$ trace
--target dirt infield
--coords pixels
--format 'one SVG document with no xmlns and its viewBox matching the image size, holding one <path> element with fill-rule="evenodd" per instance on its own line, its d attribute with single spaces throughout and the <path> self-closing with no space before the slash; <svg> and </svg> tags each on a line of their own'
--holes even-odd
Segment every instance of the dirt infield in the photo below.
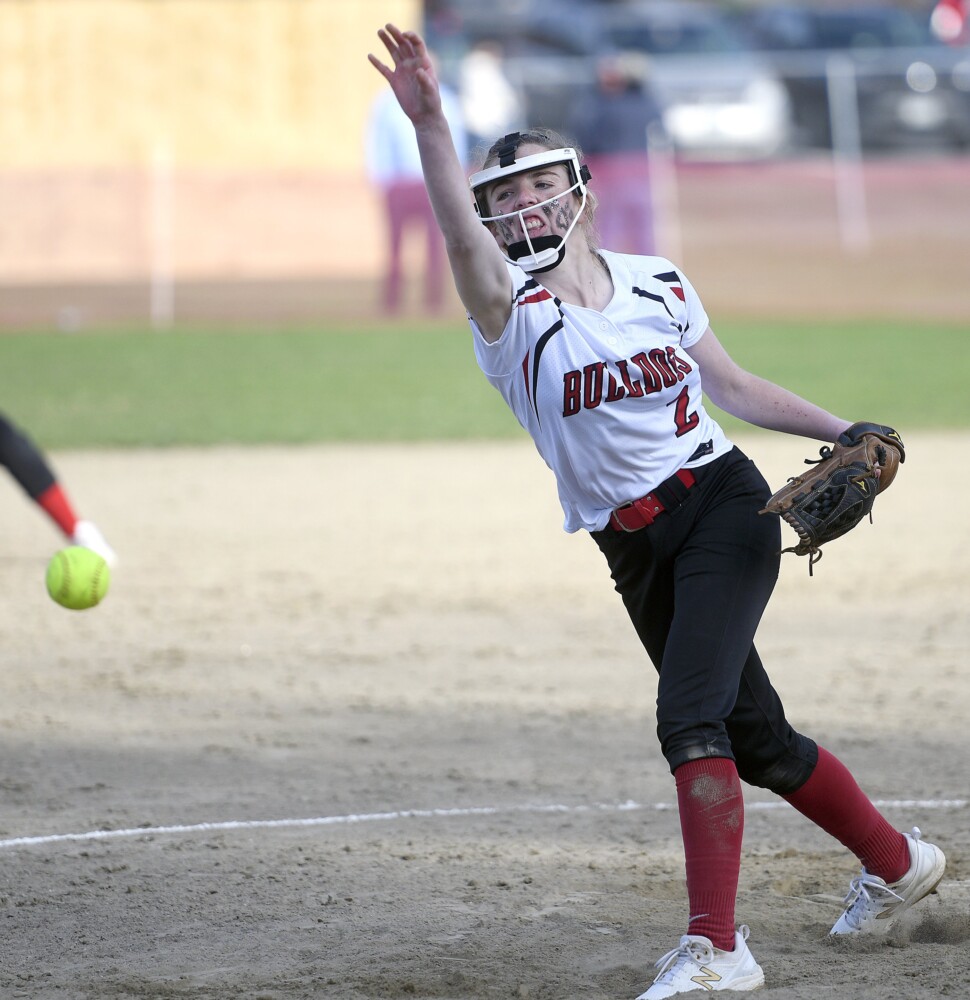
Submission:
<svg viewBox="0 0 970 1000">
<path fill-rule="evenodd" d="M 87 513 L 99 520 L 122 556 L 107 600 L 90 613 L 64 612 L 43 593 L 43 567 L 59 540 L 9 481 L 0 483 L 2 609 L 0 892 L 4 922 L 0 993 L 4 998 L 249 1000 L 417 998 L 632 998 L 650 982 L 652 962 L 677 942 L 687 911 L 674 791 L 653 734 L 654 680 L 591 541 L 563 533 L 553 482 L 528 443 L 493 445 L 65 453 L 53 456 Z M 903 474 L 875 507 L 875 522 L 832 545 L 810 580 L 805 562 L 788 555 L 759 642 L 795 722 L 842 757 L 901 830 L 917 824 L 948 852 L 948 879 L 892 941 L 856 946 L 826 939 L 855 864 L 838 845 L 762 790 L 750 790 L 738 913 L 769 981 L 763 996 L 800 999 L 962 996 L 970 923 L 970 819 L 964 737 L 970 705 L 966 676 L 969 523 L 955 503 L 931 506 L 933 470 L 967 445 L 966 436 L 913 437 Z M 777 483 L 803 455 L 799 440 L 757 435 L 740 442 Z"/>
</svg>

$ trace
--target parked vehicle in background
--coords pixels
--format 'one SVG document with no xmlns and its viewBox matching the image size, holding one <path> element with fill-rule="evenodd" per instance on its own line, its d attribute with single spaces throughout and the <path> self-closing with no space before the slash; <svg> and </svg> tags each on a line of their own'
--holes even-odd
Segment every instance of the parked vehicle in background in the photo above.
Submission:
<svg viewBox="0 0 970 1000">
<path fill-rule="evenodd" d="M 619 0 L 598 5 L 598 15 L 606 42 L 613 49 L 645 55 L 650 84 L 662 110 L 665 129 L 676 151 L 687 156 L 711 158 L 761 158 L 776 154 L 788 145 L 791 129 L 789 96 L 772 63 L 752 48 L 720 9 L 700 3 L 663 0 Z"/>
<path fill-rule="evenodd" d="M 787 146 L 791 124 L 788 96 L 771 63 L 748 46 L 721 9 L 705 3 L 674 0 L 547 0 L 541 3 L 530 0 L 452 0 L 446 5 L 448 18 L 442 16 L 442 0 L 436 0 L 434 21 L 447 24 L 452 34 L 446 40 L 430 21 L 429 43 L 443 52 L 459 36 L 466 50 L 484 41 L 501 48 L 506 75 L 521 91 L 530 123 L 541 123 L 571 134 L 573 112 L 595 94 L 599 69 L 606 57 L 641 66 L 643 92 L 660 110 L 663 129 L 677 153 L 686 156 L 712 158 L 759 158 L 773 155 Z"/>
<path fill-rule="evenodd" d="M 970 147 L 970 49 L 945 44 L 931 31 L 928 16 L 909 9 L 887 5 L 836 7 L 769 5 L 759 7 L 742 16 L 742 24 L 753 45 L 770 58 L 790 94 L 797 142 L 806 146 L 828 148 L 832 146 L 832 117 L 829 97 L 832 72 L 849 73 L 853 76 L 858 110 L 859 136 L 863 150 L 942 149 Z"/>
<path fill-rule="evenodd" d="M 426 11 L 425 37 L 441 61 L 445 77 L 459 77 L 462 58 L 485 44 L 501 58 L 504 74 L 520 95 L 527 124 L 550 127 L 570 135 L 573 109 L 595 90 L 597 63 L 604 45 L 598 19 L 598 4 L 575 0 L 558 0 L 542 3 L 524 0 L 435 0 L 430 17 Z"/>
</svg>

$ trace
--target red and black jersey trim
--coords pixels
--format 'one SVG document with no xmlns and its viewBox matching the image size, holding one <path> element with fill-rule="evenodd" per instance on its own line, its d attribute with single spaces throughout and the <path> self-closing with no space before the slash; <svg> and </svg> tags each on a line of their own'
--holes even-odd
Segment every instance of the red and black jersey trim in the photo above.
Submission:
<svg viewBox="0 0 970 1000">
<path fill-rule="evenodd" d="M 681 301 L 685 301 L 685 295 L 681 278 L 674 270 L 653 275 L 655 279 L 663 282 L 668 285 L 672 293 Z M 634 294 L 651 300 L 661 304 L 671 319 L 675 321 L 676 329 L 682 334 L 689 330 L 689 322 L 685 325 L 676 322 L 675 318 L 663 296 L 634 286 L 632 290 Z"/>
<path fill-rule="evenodd" d="M 663 271 L 662 273 L 653 275 L 658 281 L 662 281 L 666 285 L 670 285 L 670 289 L 677 297 L 682 302 L 686 302 L 687 298 L 684 294 L 684 279 L 675 271 Z"/>
<path fill-rule="evenodd" d="M 653 277 L 669 285 L 672 291 L 681 301 L 685 301 L 685 296 L 682 279 L 676 271 L 670 271 L 654 275 Z"/>
<path fill-rule="evenodd" d="M 531 278 L 525 282 L 521 288 L 516 291 L 514 298 L 517 305 L 525 305 L 532 304 L 555 298 L 550 291 L 541 287 L 536 279 Z M 539 291 L 532 291 L 537 288 Z"/>
<path fill-rule="evenodd" d="M 525 305 L 548 300 L 553 302 L 559 314 L 557 321 L 540 335 L 530 352 L 528 350 L 522 362 L 522 373 L 528 400 L 536 416 L 536 420 L 541 424 L 536 396 L 541 356 L 545 348 L 553 336 L 564 328 L 564 322 L 561 301 L 546 289 L 540 287 L 536 279 L 530 279 L 516 292 L 516 305 Z M 531 292 L 538 287 L 538 292 Z"/>
</svg>

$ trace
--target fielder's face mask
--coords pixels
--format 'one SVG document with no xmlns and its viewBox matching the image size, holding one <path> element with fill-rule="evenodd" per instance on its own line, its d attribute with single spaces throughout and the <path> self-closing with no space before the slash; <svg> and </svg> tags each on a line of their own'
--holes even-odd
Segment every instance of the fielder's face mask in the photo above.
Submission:
<svg viewBox="0 0 970 1000">
<path fill-rule="evenodd" d="M 587 199 L 586 183 L 591 179 L 587 165 L 581 165 L 573 148 L 560 148 L 526 156 L 516 161 L 515 155 L 518 145 L 529 143 L 528 136 L 523 140 L 520 133 L 512 133 L 505 136 L 498 152 L 499 160 L 498 164 L 473 174 L 469 180 L 477 211 L 483 223 L 517 219 L 524 238 L 508 244 L 506 259 L 531 273 L 540 273 L 558 266 L 564 257 L 566 241 L 585 210 Z M 568 189 L 549 199 L 523 209 L 491 217 L 487 201 L 487 189 L 495 182 L 513 175 L 557 164 L 565 165 L 570 183 Z M 552 205 L 577 190 L 581 196 L 581 204 L 566 232 L 562 235 L 545 235 L 530 238 L 524 217 L 548 205 Z"/>
</svg>

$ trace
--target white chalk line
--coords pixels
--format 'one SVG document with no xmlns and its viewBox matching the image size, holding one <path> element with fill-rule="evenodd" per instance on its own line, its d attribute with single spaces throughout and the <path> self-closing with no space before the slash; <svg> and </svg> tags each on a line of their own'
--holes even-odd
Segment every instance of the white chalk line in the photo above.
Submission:
<svg viewBox="0 0 970 1000">
<path fill-rule="evenodd" d="M 210 822 L 187 825 L 154 826 L 11 838 L 0 840 L 0 849 L 72 842 L 83 842 L 166 835 L 273 829 L 339 826 L 417 819 L 439 819 L 520 814 L 524 813 L 571 814 L 646 811 L 674 811 L 677 807 L 675 803 L 644 804 L 629 801 L 620 803 L 604 803 L 591 805 L 531 804 L 504 807 L 490 806 L 455 808 L 411 809 L 372 813 L 339 815 L 311 818 Z M 879 809 L 911 809 L 930 810 L 966 808 L 970 803 L 968 799 L 912 799 L 908 800 L 873 800 Z M 747 812 L 793 809 L 787 802 L 777 800 L 744 803 Z"/>
</svg>

